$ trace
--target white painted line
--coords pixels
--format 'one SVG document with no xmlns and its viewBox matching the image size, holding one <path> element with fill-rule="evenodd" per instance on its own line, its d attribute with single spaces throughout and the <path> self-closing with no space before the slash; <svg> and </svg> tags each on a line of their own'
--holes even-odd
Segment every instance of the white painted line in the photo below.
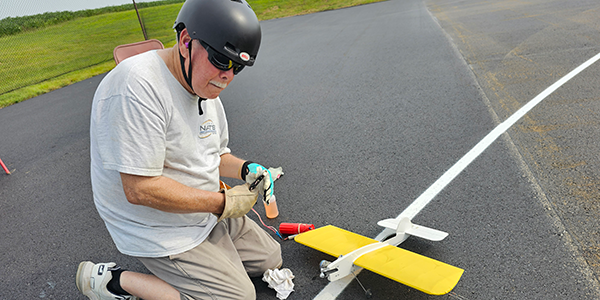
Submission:
<svg viewBox="0 0 600 300">
<path fill-rule="evenodd" d="M 599 53 L 563 77 L 534 98 L 494 129 L 487 135 L 436 181 L 399 215 L 395 219 L 406 217 L 412 220 L 431 200 L 455 178 L 498 138 L 527 113 L 548 96 L 574 77 L 591 65 L 600 59 L 600 53 Z M 350 275 L 345 278 L 328 284 L 313 300 L 333 300 L 341 293 L 352 280 L 354 276 Z M 380 240 L 390 233 L 396 233 L 385 228 L 375 239 Z"/>
<path fill-rule="evenodd" d="M 538 104 L 557 89 L 598 60 L 600 59 L 600 53 L 599 53 L 563 77 L 530 101 L 502 123 L 500 124 L 486 136 L 473 148 L 435 182 L 396 218 L 405 217 L 412 219 L 444 188 L 473 161 L 497 139 L 501 135 Z"/>
<path fill-rule="evenodd" d="M 331 282 L 325 286 L 325 288 L 313 299 L 318 300 L 335 300 L 340 293 L 351 283 L 354 278 L 352 274 L 333 282 Z M 354 274 L 358 275 L 362 269 L 360 269 L 356 271 L 355 270 Z"/>
</svg>

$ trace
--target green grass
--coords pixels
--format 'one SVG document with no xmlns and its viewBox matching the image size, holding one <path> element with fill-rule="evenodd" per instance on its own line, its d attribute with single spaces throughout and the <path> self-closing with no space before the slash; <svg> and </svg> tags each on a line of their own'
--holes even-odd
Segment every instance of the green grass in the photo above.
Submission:
<svg viewBox="0 0 600 300">
<path fill-rule="evenodd" d="M 383 1 L 384 0 L 248 0 L 260 21 L 261 20 L 265 20 L 312 13 L 322 11 L 331 10 L 371 3 Z"/>
<path fill-rule="evenodd" d="M 144 40 L 135 10 L 128 10 L 78 18 L 52 25 L 11 35 L 0 37 L 0 108 L 10 105 L 109 71 L 115 66 L 112 55 L 115 46 Z M 278 18 L 340 8 L 381 1 L 382 0 L 256 0 L 249 1 L 260 20 Z M 141 12 L 149 38 L 160 39 L 167 48 L 175 43 L 175 36 L 171 28 L 182 3 L 142 8 Z"/>
<path fill-rule="evenodd" d="M 48 12 L 34 15 L 18 17 L 8 17 L 0 20 L 0 37 L 19 33 L 37 29 L 60 23 L 82 17 L 88 17 L 108 13 L 131 10 L 135 9 L 133 3 L 123 5 L 111 6 L 101 8 L 76 11 L 70 11 Z M 160 0 L 158 1 L 136 3 L 138 8 L 157 6 L 176 3 L 182 3 L 186 0 Z"/>
</svg>

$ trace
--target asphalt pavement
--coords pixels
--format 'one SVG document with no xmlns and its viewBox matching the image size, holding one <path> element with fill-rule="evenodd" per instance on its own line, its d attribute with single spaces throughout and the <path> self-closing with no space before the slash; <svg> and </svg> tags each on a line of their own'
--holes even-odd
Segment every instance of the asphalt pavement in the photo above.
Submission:
<svg viewBox="0 0 600 300">
<path fill-rule="evenodd" d="M 498 124 L 552 83 L 600 51 L 600 28 L 596 19 L 600 6 L 592 1 L 527 1 L 531 6 L 513 1 L 393 0 L 356 7 L 261 22 L 263 39 L 256 65 L 241 72 L 221 95 L 229 121 L 231 147 L 235 155 L 269 166 L 281 166 L 286 174 L 274 185 L 280 216 L 266 221 L 261 204 L 255 207 L 269 226 L 289 222 L 312 223 L 318 227 L 330 224 L 373 238 L 382 231 L 376 221 L 397 216 Z M 465 269 L 464 275 L 453 291 L 445 296 L 430 296 L 365 270 L 358 275 L 361 283 L 373 293 L 373 299 L 599 299 L 597 206 L 595 132 L 598 107 L 595 94 L 600 67 L 594 64 L 552 95 L 494 143 L 445 188 L 412 221 L 451 233 L 443 242 L 432 242 L 411 237 L 401 247 Z M 0 299 L 84 299 L 75 288 L 75 271 L 80 260 L 114 261 L 130 270 L 147 272 L 137 260 L 118 253 L 94 207 L 89 179 L 89 114 L 92 97 L 104 74 L 0 110 L 0 156 L 13 175 L 0 175 L 0 260 Z M 328 299 L 318 295 L 329 283 L 319 277 L 318 262 L 332 257 L 291 241 L 281 241 L 285 266 L 293 271 L 295 290 L 288 299 Z M 365 294 L 357 281 L 352 281 L 336 299 L 365 299 Z M 257 299 L 276 299 L 274 291 L 256 278 Z"/>
</svg>

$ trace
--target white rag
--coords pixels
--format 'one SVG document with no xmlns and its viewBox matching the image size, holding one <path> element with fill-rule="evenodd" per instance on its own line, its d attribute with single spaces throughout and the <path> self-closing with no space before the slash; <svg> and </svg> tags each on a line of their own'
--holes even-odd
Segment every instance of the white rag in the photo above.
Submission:
<svg viewBox="0 0 600 300">
<path fill-rule="evenodd" d="M 290 269 L 285 268 L 280 270 L 279 269 L 267 270 L 264 272 L 262 280 L 265 282 L 267 282 L 269 287 L 274 289 L 277 293 L 277 298 L 282 300 L 287 298 L 294 290 L 293 289 L 294 285 L 292 281 L 294 277 Z"/>
</svg>

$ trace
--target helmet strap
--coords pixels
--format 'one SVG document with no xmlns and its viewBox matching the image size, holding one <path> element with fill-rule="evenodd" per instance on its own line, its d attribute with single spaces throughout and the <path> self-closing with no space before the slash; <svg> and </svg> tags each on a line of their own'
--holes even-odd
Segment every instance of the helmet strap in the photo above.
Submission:
<svg viewBox="0 0 600 300">
<path fill-rule="evenodd" d="M 207 100 L 206 98 L 199 97 L 198 102 L 199 115 L 203 115 L 203 111 L 201 105 L 202 101 Z"/>
<path fill-rule="evenodd" d="M 179 55 L 180 59 L 182 73 L 186 82 L 189 86 L 193 93 L 197 95 L 193 89 L 193 87 L 191 82 L 192 72 L 191 53 L 192 43 L 192 39 L 188 44 L 189 55 L 188 56 L 190 60 L 189 66 L 187 72 L 185 70 L 184 58 L 179 51 Z M 198 103 L 199 115 L 203 115 L 203 111 L 201 107 L 201 101 L 206 100 L 205 98 L 199 97 Z"/>
<path fill-rule="evenodd" d="M 193 38 L 185 45 L 188 49 L 188 56 L 190 61 L 187 73 L 185 70 L 184 58 L 181 54 L 181 52 L 178 52 L 180 60 L 181 67 L 182 73 L 186 82 L 194 94 L 197 95 L 193 89 L 192 82 L 191 83 L 192 71 L 191 50 L 193 42 Z M 199 115 L 203 115 L 203 111 L 201 106 L 201 102 L 208 99 L 198 96 L 198 105 Z M 181 35 L 181 32 L 185 27 L 181 28 L 177 28 L 177 39 L 178 43 Z"/>
<path fill-rule="evenodd" d="M 188 47 L 189 54 L 188 57 L 190 61 L 187 72 L 185 70 L 184 58 L 179 51 L 179 55 L 180 59 L 182 73 L 186 82 L 189 86 L 192 91 L 195 95 L 195 91 L 193 90 L 192 81 L 191 82 L 192 76 L 192 63 L 191 58 L 192 44 L 191 40 Z"/>
</svg>

